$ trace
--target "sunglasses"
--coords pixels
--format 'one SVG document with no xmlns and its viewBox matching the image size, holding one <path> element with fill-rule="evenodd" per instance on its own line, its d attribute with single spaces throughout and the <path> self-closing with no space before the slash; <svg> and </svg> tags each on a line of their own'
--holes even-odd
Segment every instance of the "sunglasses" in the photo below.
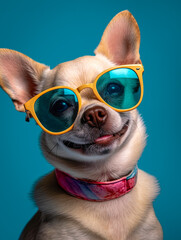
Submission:
<svg viewBox="0 0 181 240">
<path fill-rule="evenodd" d="M 35 96 L 25 103 L 24 107 L 28 117 L 27 121 L 31 115 L 40 127 L 46 132 L 53 135 L 57 135 L 65 133 L 69 131 L 73 128 L 74 123 L 79 112 L 81 107 L 81 98 L 80 93 L 83 89 L 87 88 L 91 88 L 93 92 L 99 101 L 103 102 L 111 108 L 118 112 L 124 112 L 132 110 L 139 106 L 142 100 L 143 94 L 143 80 L 142 76 L 144 71 L 143 65 L 139 64 L 133 65 L 123 65 L 110 68 L 104 71 L 97 76 L 93 83 L 83 85 L 75 89 L 65 86 L 59 86 L 48 89 L 42 92 Z"/>
</svg>

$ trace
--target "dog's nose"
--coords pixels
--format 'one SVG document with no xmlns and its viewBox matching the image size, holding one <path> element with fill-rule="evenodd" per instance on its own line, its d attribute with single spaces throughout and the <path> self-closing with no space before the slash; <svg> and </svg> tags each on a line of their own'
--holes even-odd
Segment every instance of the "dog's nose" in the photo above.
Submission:
<svg viewBox="0 0 181 240">
<path fill-rule="evenodd" d="M 107 114 L 107 110 L 100 106 L 95 106 L 90 108 L 85 111 L 82 117 L 82 123 L 87 123 L 89 126 L 94 127 L 100 128 L 106 121 L 108 115 Z"/>
</svg>

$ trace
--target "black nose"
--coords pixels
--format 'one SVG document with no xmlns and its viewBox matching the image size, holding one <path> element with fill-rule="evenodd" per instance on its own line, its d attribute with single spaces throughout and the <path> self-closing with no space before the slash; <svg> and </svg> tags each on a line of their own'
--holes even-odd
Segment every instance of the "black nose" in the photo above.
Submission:
<svg viewBox="0 0 181 240">
<path fill-rule="evenodd" d="M 107 117 L 108 116 L 107 113 L 106 109 L 102 108 L 104 107 L 99 106 L 95 106 L 90 108 L 85 111 L 82 117 L 82 123 L 87 123 L 89 126 L 94 127 L 100 128 L 101 126 L 105 124 Z"/>
</svg>

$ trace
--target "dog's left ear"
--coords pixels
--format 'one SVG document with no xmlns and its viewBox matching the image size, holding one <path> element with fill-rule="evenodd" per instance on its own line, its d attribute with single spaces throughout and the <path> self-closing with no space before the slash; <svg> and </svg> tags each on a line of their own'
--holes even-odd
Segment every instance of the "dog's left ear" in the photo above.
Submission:
<svg viewBox="0 0 181 240">
<path fill-rule="evenodd" d="M 0 49 L 0 87 L 9 95 L 13 102 L 15 106 L 16 110 L 23 112 L 25 111 L 24 106 L 25 102 L 27 101 L 35 95 L 39 85 L 42 79 L 42 75 L 45 70 L 49 68 L 43 64 L 37 62 L 25 55 L 16 51 L 7 49 Z"/>
<path fill-rule="evenodd" d="M 124 64 L 136 64 L 141 63 L 139 52 L 140 40 L 140 33 L 138 25 L 132 14 L 128 11 L 127 10 L 117 14 L 111 21 L 106 28 L 104 32 L 100 43 L 96 49 L 94 54 L 101 54 L 105 56 L 111 60 L 114 63 L 119 65 Z"/>
</svg>

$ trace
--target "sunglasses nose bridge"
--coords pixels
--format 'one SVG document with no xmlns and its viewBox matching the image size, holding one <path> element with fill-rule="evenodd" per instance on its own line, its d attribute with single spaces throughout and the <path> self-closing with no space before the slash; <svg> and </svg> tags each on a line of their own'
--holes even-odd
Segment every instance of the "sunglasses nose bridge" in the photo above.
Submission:
<svg viewBox="0 0 181 240">
<path fill-rule="evenodd" d="M 88 83 L 90 84 L 84 84 L 78 87 L 77 90 L 79 93 L 84 89 L 87 88 L 91 88 L 93 91 L 93 83 Z"/>
</svg>

